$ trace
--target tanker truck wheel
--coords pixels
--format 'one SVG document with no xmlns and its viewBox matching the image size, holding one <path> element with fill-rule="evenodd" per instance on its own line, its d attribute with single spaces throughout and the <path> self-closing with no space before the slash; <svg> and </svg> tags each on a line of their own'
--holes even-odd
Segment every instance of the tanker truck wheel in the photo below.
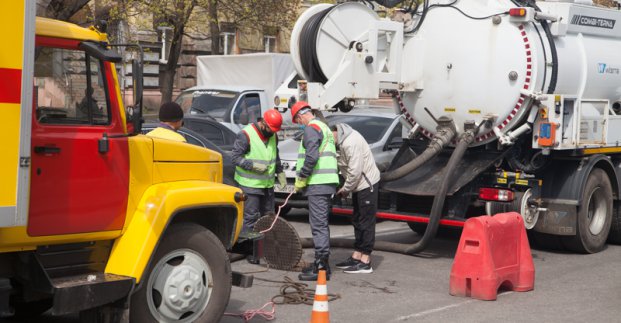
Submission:
<svg viewBox="0 0 621 323">
<path fill-rule="evenodd" d="M 604 170 L 595 168 L 589 175 L 581 199 L 581 203 L 578 209 L 577 231 L 575 236 L 568 237 L 564 237 L 563 242 L 567 249 L 577 252 L 586 253 L 595 253 L 600 251 L 604 248 L 610 230 L 612 217 L 613 205 L 612 188 L 610 180 Z"/>
<path fill-rule="evenodd" d="M 142 277 L 141 285 L 131 299 L 130 322 L 218 322 L 222 315 L 228 303 L 231 290 L 231 268 L 228 256 L 224 247 L 218 238 L 211 232 L 199 225 L 191 223 L 176 224 L 167 230 L 148 269 Z"/>
<path fill-rule="evenodd" d="M 614 206 L 614 211 L 612 217 L 610 232 L 608 238 L 608 242 L 617 244 L 621 244 L 621 202 L 616 202 Z"/>
</svg>

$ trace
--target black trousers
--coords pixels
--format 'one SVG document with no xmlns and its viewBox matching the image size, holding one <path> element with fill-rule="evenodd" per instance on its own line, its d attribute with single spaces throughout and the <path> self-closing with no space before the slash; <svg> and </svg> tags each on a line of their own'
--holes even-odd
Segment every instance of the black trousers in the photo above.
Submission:
<svg viewBox="0 0 621 323">
<path fill-rule="evenodd" d="M 353 222 L 355 238 L 354 250 L 370 256 L 371 252 L 372 252 L 375 240 L 375 234 L 376 216 L 378 200 L 379 183 L 377 183 L 371 187 L 365 189 L 358 192 L 354 192 L 352 197 L 353 201 Z"/>
</svg>

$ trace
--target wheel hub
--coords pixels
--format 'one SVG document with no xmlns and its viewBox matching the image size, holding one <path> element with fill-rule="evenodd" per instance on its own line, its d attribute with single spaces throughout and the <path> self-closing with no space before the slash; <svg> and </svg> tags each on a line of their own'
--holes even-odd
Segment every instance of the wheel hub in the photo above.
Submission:
<svg viewBox="0 0 621 323">
<path fill-rule="evenodd" d="M 202 295 L 203 290 L 201 274 L 193 268 L 189 266 L 177 266 L 174 270 L 167 282 L 166 291 L 169 296 L 167 299 L 168 306 L 173 308 L 177 311 L 185 312 L 186 311 L 195 305 Z"/>
<path fill-rule="evenodd" d="M 162 258 L 155 267 L 149 281 L 148 304 L 152 314 L 161 322 L 194 322 L 198 315 L 203 312 L 209 302 L 212 291 L 212 275 L 208 264 L 201 256 L 190 250 L 185 249 L 173 252 Z"/>
</svg>

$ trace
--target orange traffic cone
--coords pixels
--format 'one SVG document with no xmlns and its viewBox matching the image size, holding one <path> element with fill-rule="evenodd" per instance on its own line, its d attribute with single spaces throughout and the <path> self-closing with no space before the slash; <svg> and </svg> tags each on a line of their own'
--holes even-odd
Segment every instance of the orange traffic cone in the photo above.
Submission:
<svg viewBox="0 0 621 323">
<path fill-rule="evenodd" d="M 328 299 L 326 279 L 326 270 L 319 270 L 318 277 L 314 299 L 313 308 L 311 316 L 310 323 L 329 323 L 329 318 Z"/>
</svg>

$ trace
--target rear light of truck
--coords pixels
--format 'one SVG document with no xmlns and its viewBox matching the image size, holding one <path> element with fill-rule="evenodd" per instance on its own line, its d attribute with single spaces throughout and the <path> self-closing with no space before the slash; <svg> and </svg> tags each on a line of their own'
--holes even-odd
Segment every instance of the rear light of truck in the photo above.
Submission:
<svg viewBox="0 0 621 323">
<path fill-rule="evenodd" d="M 513 8 L 509 10 L 509 15 L 513 17 L 522 17 L 526 16 L 527 12 L 525 8 Z"/>
<path fill-rule="evenodd" d="M 479 199 L 489 201 L 493 201 L 508 202 L 514 200 L 514 192 L 510 190 L 497 188 L 480 188 L 479 193 Z"/>
</svg>

